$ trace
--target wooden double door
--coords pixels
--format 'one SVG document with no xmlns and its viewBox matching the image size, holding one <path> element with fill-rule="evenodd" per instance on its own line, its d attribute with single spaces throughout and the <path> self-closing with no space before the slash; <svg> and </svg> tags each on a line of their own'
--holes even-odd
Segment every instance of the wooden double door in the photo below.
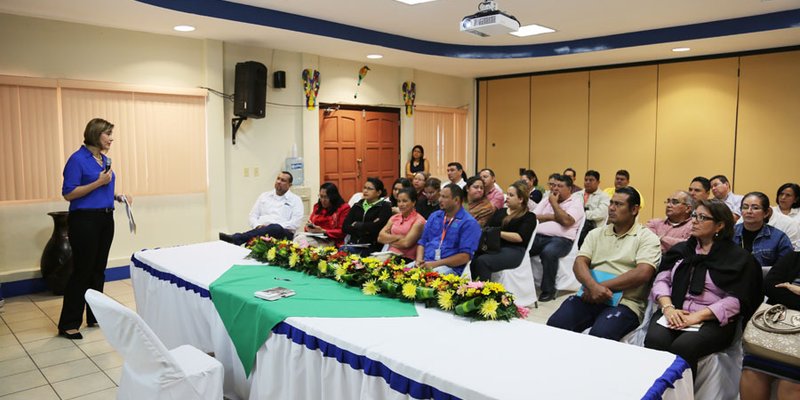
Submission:
<svg viewBox="0 0 800 400">
<path fill-rule="evenodd" d="M 391 185 L 400 175 L 400 161 L 399 144 L 400 134 L 399 111 L 374 111 L 341 109 L 326 112 L 324 105 L 320 109 L 320 174 L 322 182 L 331 182 L 336 184 L 345 202 L 356 192 L 360 192 L 367 177 L 377 177 L 382 180 L 387 190 L 391 190 Z"/>
</svg>

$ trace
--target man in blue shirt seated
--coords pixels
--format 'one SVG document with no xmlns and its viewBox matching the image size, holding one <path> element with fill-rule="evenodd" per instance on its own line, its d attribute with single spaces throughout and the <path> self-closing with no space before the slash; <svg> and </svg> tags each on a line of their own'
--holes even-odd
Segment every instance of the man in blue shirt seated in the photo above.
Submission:
<svg viewBox="0 0 800 400">
<path fill-rule="evenodd" d="M 481 229 L 477 221 L 461 206 L 466 193 L 456 184 L 450 183 L 440 191 L 439 200 L 441 209 L 432 213 L 428 219 L 423 233 L 418 243 L 416 262 L 417 266 L 433 270 L 442 274 L 461 274 L 465 266 L 470 260 L 477 249 L 481 234 Z"/>
</svg>

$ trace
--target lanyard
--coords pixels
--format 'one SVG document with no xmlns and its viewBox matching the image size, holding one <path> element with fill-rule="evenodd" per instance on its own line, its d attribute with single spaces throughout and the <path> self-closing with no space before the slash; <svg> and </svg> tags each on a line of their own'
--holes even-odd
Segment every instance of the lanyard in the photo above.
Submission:
<svg viewBox="0 0 800 400">
<path fill-rule="evenodd" d="M 439 247 L 440 249 L 442 245 L 447 233 L 448 229 L 455 219 L 455 215 L 452 219 L 451 217 L 449 224 L 447 221 L 447 218 L 445 214 L 444 218 L 443 229 L 441 236 L 441 238 Z"/>
</svg>

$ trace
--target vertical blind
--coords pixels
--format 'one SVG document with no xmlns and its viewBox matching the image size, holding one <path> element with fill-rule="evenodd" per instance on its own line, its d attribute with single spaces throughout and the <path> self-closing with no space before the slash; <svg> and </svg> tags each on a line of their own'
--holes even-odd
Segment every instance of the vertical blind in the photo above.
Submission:
<svg viewBox="0 0 800 400">
<path fill-rule="evenodd" d="M 48 200 L 61 198 L 62 171 L 65 161 L 83 143 L 83 131 L 88 121 L 96 117 L 105 119 L 115 125 L 113 136 L 114 142 L 108 154 L 117 175 L 117 191 L 140 195 L 189 193 L 206 191 L 205 97 L 202 93 L 180 94 L 162 93 L 139 92 L 126 85 L 105 84 L 64 86 L 59 81 L 12 77 L 0 77 L 0 181 L 0 202 Z"/>
<path fill-rule="evenodd" d="M 467 110 L 434 107 L 416 106 L 414 113 L 415 142 L 425 148 L 425 157 L 429 160 L 431 176 L 446 177 L 447 164 L 451 162 L 459 162 L 463 165 L 467 166 Z"/>
</svg>

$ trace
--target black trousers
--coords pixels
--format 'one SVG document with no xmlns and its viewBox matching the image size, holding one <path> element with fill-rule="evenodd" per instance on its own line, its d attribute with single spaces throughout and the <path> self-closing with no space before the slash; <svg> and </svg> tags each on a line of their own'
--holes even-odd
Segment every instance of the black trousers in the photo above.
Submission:
<svg viewBox="0 0 800 400">
<path fill-rule="evenodd" d="M 700 359 L 708 355 L 725 350 L 731 345 L 736 334 L 738 325 L 736 319 L 721 327 L 718 320 L 704 321 L 698 332 L 687 332 L 665 328 L 656 322 L 662 315 L 661 311 L 657 311 L 652 317 L 645 340 L 645 347 L 670 352 L 679 356 L 691 365 L 693 376 L 697 377 L 697 364 Z"/>
<path fill-rule="evenodd" d="M 503 270 L 516 268 L 521 263 L 523 256 L 526 256 L 525 252 L 525 248 L 518 246 L 501 246 L 500 251 L 485 253 L 480 255 L 475 258 L 470 265 L 470 269 L 473 280 L 489 281 L 493 272 L 497 272 Z"/>
<path fill-rule="evenodd" d="M 108 256 L 114 234 L 113 212 L 76 210 L 69 213 L 68 220 L 68 229 L 69 239 L 73 254 L 73 264 L 74 268 L 65 290 L 63 304 L 58 327 L 62 331 L 80 328 L 83 320 L 84 309 L 86 309 L 86 323 L 93 323 L 97 322 L 90 308 L 86 305 L 84 297 L 86 291 L 90 288 L 102 292 L 105 280 L 105 271 L 107 264 Z"/>
</svg>

